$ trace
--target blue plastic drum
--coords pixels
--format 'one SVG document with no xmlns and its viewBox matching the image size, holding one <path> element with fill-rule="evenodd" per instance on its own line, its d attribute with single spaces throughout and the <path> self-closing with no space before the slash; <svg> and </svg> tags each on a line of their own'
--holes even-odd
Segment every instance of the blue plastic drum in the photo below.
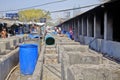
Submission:
<svg viewBox="0 0 120 80">
<path fill-rule="evenodd" d="M 20 63 L 20 70 L 21 74 L 26 75 L 32 75 L 34 71 L 37 61 L 38 57 L 38 45 L 36 44 L 22 44 L 24 45 L 20 45 L 19 55 Z"/>
</svg>

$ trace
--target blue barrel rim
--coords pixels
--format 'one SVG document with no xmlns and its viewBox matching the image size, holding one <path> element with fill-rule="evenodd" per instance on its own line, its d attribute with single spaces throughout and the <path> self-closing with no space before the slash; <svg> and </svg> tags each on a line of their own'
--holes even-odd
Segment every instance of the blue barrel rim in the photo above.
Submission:
<svg viewBox="0 0 120 80">
<path fill-rule="evenodd" d="M 23 48 L 30 47 L 28 48 L 38 47 L 38 44 L 21 44 L 20 47 Z"/>
</svg>

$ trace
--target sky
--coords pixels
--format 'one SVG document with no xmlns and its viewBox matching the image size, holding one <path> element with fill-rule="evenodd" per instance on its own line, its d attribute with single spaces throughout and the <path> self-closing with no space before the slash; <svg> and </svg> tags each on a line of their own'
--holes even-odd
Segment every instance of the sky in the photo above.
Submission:
<svg viewBox="0 0 120 80">
<path fill-rule="evenodd" d="M 10 10 L 21 9 L 19 8 L 24 8 L 28 7 L 42 4 L 56 1 L 61 1 L 59 0 L 0 0 L 0 11 Z M 99 3 L 99 0 L 66 0 L 66 1 L 52 4 L 36 7 L 34 8 L 38 8 L 46 10 L 52 12 L 50 11 L 55 11 L 59 10 L 72 8 L 85 6 L 88 5 Z M 51 14 L 52 18 L 56 18 L 64 16 L 64 12 L 60 13 L 53 13 Z M 10 13 L 12 13 L 11 11 Z"/>
</svg>

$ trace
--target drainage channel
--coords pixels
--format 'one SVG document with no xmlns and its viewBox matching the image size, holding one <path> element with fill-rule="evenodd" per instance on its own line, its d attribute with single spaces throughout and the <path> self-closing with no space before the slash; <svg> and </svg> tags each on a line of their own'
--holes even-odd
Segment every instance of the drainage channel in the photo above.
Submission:
<svg viewBox="0 0 120 80">
<path fill-rule="evenodd" d="M 61 64 L 58 63 L 58 55 L 56 49 L 56 48 L 57 47 L 53 46 L 46 45 L 46 47 L 44 57 L 43 71 L 43 73 L 42 80 L 61 80 Z"/>
</svg>

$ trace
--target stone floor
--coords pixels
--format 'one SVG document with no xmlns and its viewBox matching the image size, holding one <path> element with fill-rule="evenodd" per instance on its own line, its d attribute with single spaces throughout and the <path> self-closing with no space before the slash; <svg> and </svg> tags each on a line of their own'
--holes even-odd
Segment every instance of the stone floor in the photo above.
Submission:
<svg viewBox="0 0 120 80">
<path fill-rule="evenodd" d="M 43 72 L 43 76 L 42 80 L 61 80 L 61 64 L 58 64 L 58 54 L 56 52 L 56 48 L 51 46 L 51 49 L 50 47 L 46 47 L 46 52 L 44 58 Z"/>
<path fill-rule="evenodd" d="M 43 69 L 43 79 L 41 80 L 61 80 L 61 67 L 60 69 L 61 65 L 62 64 L 44 64 Z"/>
</svg>

